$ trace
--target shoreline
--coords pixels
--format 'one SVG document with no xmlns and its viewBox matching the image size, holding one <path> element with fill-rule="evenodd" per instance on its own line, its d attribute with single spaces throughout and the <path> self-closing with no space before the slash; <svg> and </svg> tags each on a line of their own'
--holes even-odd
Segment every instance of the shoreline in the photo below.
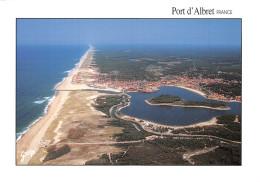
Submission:
<svg viewBox="0 0 260 182">
<path fill-rule="evenodd" d="M 207 106 L 196 106 L 182 105 L 176 105 L 168 103 L 154 104 L 151 103 L 147 100 L 145 100 L 146 103 L 153 106 L 165 106 L 180 107 L 184 107 L 199 108 L 203 108 L 215 110 L 230 110 L 230 109 L 229 107 L 225 108 L 218 108 L 220 107 L 216 108 Z"/>
<path fill-rule="evenodd" d="M 200 127 L 212 125 L 218 125 L 216 117 L 214 117 L 211 119 L 207 121 L 204 121 L 197 123 L 185 126 L 173 126 L 161 124 L 159 124 L 153 121 L 146 120 L 131 116 L 121 113 L 120 110 L 129 106 L 130 106 L 131 102 L 130 101 L 131 96 L 127 94 L 129 100 L 126 105 L 120 107 L 115 111 L 115 115 L 120 118 L 123 119 L 127 120 L 132 121 L 140 125 L 144 130 L 149 131 L 147 128 L 148 125 L 152 125 L 154 127 L 159 127 L 171 129 L 182 129 L 189 128 Z M 122 116 L 119 116 L 120 115 Z M 141 122 L 142 121 L 144 122 Z"/>
<path fill-rule="evenodd" d="M 40 116 L 36 119 L 32 121 L 32 123 L 28 126 L 27 126 L 25 130 L 21 131 L 23 132 L 16 133 L 16 136 L 20 133 L 20 136 L 17 137 L 16 142 L 18 142 L 24 134 L 26 134 L 33 126 L 34 125 L 47 114 L 48 110 L 48 109 L 50 105 L 57 95 L 57 92 L 55 92 L 53 96 L 52 96 L 47 100 L 49 100 L 46 106 L 45 107 L 43 112 L 41 116 Z"/>
<path fill-rule="evenodd" d="M 53 101 L 56 97 L 59 91 L 59 90 L 56 89 L 72 74 L 75 69 L 79 69 L 79 63 L 82 61 L 81 65 L 82 64 L 84 60 L 84 58 L 86 58 L 89 52 L 93 48 L 90 44 L 89 46 L 90 48 L 88 49 L 80 59 L 80 62 L 75 64 L 75 67 L 70 70 L 65 71 L 63 72 L 68 72 L 68 75 L 61 80 L 63 81 L 61 81 L 56 84 L 55 85 L 53 89 L 55 91 L 54 95 L 50 97 L 50 101 L 46 106 L 44 109 L 43 114 L 33 121 L 32 122 L 29 126 L 27 126 L 25 130 L 21 132 L 20 131 L 21 135 L 17 137 L 16 142 L 18 142 L 23 136 L 24 135 L 39 121 L 47 114 L 50 106 Z"/>
<path fill-rule="evenodd" d="M 16 160 L 16 164 L 26 164 L 28 163 L 30 159 L 29 157 L 25 157 L 23 161 L 21 161 L 21 156 L 22 152 L 33 151 L 37 152 L 40 147 L 40 143 L 43 137 L 49 126 L 56 117 L 59 111 L 62 107 L 62 106 L 68 98 L 69 92 L 58 92 L 55 98 L 51 103 L 48 108 L 48 110 L 46 114 L 40 119 L 23 135 L 21 137 L 16 143 L 16 156 L 17 156 Z"/>
<path fill-rule="evenodd" d="M 186 87 L 182 86 L 175 86 L 181 88 L 188 90 L 192 92 L 194 92 L 202 96 L 207 99 L 206 96 L 206 94 L 201 91 L 200 91 Z M 173 84 L 172 86 L 174 86 Z"/>
<path fill-rule="evenodd" d="M 54 88 L 55 93 L 53 97 L 51 97 L 50 101 L 47 105 L 45 109 L 44 115 L 40 117 L 28 127 L 28 130 L 17 139 L 16 144 L 16 165 L 26 165 L 30 162 L 31 158 L 29 156 L 23 158 L 22 153 L 34 151 L 35 154 L 40 148 L 41 143 L 49 127 L 58 116 L 59 113 L 64 106 L 64 104 L 69 97 L 71 91 L 78 91 L 86 89 L 93 90 L 108 91 L 112 91 L 117 92 L 117 89 L 108 88 L 102 89 L 90 87 L 85 84 L 73 84 L 72 81 L 74 76 L 79 72 L 84 61 L 93 60 L 92 52 L 95 52 L 94 48 L 91 46 L 84 54 L 80 59 L 79 63 L 75 64 L 75 66 L 72 70 L 68 71 L 67 77 L 64 77 L 62 81 L 56 84 Z M 161 127 L 177 129 L 217 124 L 216 122 L 216 118 L 212 118 L 211 120 L 198 123 L 186 126 L 171 126 L 159 124 L 151 121 L 144 120 L 126 115 L 119 112 L 123 108 L 130 106 L 131 103 L 129 99 L 126 105 L 118 108 L 115 112 L 115 114 L 122 114 L 122 118 L 126 117 L 133 120 L 129 120 L 137 123 L 145 130 L 149 124 L 157 127 Z M 62 121 L 58 121 L 60 122 L 53 132 L 56 133 L 54 139 L 56 143 L 59 139 L 59 130 L 62 125 Z M 192 89 L 179 86 L 175 86 L 185 89 L 201 94 L 205 97 L 205 94 L 199 91 Z M 208 107 L 206 106 L 190 106 L 193 107 Z M 183 106 L 175 105 L 181 107 L 191 107 L 189 106 Z M 91 67 L 89 71 L 93 71 Z M 219 110 L 224 110 L 222 109 L 216 109 Z M 210 107 L 209 109 L 214 109 Z"/>
<path fill-rule="evenodd" d="M 71 84 L 71 81 L 73 77 L 78 71 L 82 63 L 86 60 L 89 53 L 94 49 L 91 45 L 90 47 L 84 54 L 81 58 L 79 63 L 77 64 L 76 65 L 68 75 L 68 76 L 63 79 L 54 89 L 56 93 L 53 97 L 54 97 L 48 105 L 47 105 L 45 114 L 29 126 L 27 131 L 19 137 L 20 138 L 16 140 L 16 164 L 19 165 L 27 165 L 30 160 L 29 156 L 22 157 L 24 153 L 30 152 L 31 153 L 32 151 L 31 158 L 33 154 L 37 152 L 40 147 L 42 138 L 44 137 L 45 133 L 52 122 L 56 118 L 58 113 L 67 99 L 70 92 L 71 91 L 57 91 L 56 89 L 63 86 L 65 87 Z"/>
<path fill-rule="evenodd" d="M 172 129 L 182 129 L 189 128 L 200 127 L 214 125 L 218 125 L 216 117 L 214 117 L 211 119 L 210 120 L 197 123 L 185 126 L 173 126 L 161 124 L 156 123 L 152 121 L 142 119 L 134 117 L 120 113 L 122 119 L 129 120 L 133 122 L 137 123 L 145 130 L 147 130 L 146 126 L 152 125 L 154 127 L 158 127 Z M 141 122 L 142 121 L 144 122 Z"/>
<path fill-rule="evenodd" d="M 90 47 L 84 54 L 81 58 L 79 64 L 78 62 L 74 68 L 73 68 L 66 78 L 57 85 L 57 86 L 53 89 L 57 91 L 60 90 L 67 90 L 64 88 L 66 88 L 70 85 L 72 85 L 71 82 L 73 78 L 73 77 L 79 70 L 82 64 L 87 58 L 90 52 L 94 50 L 94 49 L 91 45 Z"/>
<path fill-rule="evenodd" d="M 190 88 L 182 86 L 171 85 L 169 86 L 173 86 L 181 88 L 188 90 L 192 92 L 194 92 L 204 97 L 205 99 L 210 100 L 218 101 L 225 102 L 236 102 L 241 103 L 241 101 L 233 100 L 231 100 L 227 101 L 229 100 L 226 101 L 214 99 L 210 99 L 205 96 L 208 94 L 206 94 L 201 91 L 200 91 Z"/>
</svg>

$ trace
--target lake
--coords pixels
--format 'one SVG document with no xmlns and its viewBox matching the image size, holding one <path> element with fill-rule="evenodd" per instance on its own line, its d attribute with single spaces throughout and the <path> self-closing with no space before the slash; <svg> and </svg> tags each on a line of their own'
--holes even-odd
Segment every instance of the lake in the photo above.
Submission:
<svg viewBox="0 0 260 182">
<path fill-rule="evenodd" d="M 123 108 L 120 112 L 127 115 L 138 118 L 155 122 L 155 123 L 167 125 L 172 126 L 185 126 L 211 120 L 214 117 L 219 116 L 225 114 L 230 114 L 241 115 L 241 103 L 235 102 L 220 102 L 221 103 L 225 103 L 231 110 L 215 110 L 203 108 L 196 108 L 165 106 L 153 106 L 146 103 L 145 100 L 164 94 L 168 94 L 178 96 L 185 100 L 201 101 L 212 102 L 218 102 L 216 101 L 208 100 L 202 96 L 196 93 L 182 88 L 172 86 L 170 87 L 159 87 L 159 91 L 155 93 L 128 92 L 127 94 L 131 96 L 130 102 L 131 102 L 130 106 Z"/>
</svg>

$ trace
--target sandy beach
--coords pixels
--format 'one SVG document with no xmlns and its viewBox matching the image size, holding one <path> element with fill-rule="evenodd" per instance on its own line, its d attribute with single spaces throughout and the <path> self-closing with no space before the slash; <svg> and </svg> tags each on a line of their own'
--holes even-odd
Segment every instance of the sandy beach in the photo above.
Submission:
<svg viewBox="0 0 260 182">
<path fill-rule="evenodd" d="M 95 109 L 92 105 L 95 99 L 99 96 L 104 94 L 98 92 L 95 90 L 100 90 L 120 92 L 120 89 L 106 88 L 108 89 L 101 89 L 87 86 L 86 82 L 92 81 L 91 76 L 98 74 L 98 70 L 92 66 L 94 48 L 91 45 L 90 48 L 82 57 L 77 65 L 65 79 L 55 88 L 56 92 L 56 96 L 55 97 L 48 107 L 46 115 L 35 123 L 16 143 L 16 165 L 42 165 L 81 165 L 88 161 L 95 159 L 105 153 L 112 153 L 123 151 L 115 146 L 83 146 L 84 142 L 89 144 L 94 143 L 111 142 L 115 142 L 114 134 L 121 133 L 123 128 L 105 125 L 112 118 L 103 118 L 105 114 Z M 139 124 L 145 130 L 152 133 L 149 128 L 150 126 L 171 129 L 180 129 L 194 127 L 199 127 L 211 125 L 217 125 L 216 118 L 212 118 L 210 121 L 184 126 L 171 126 L 163 125 L 122 114 L 122 119 L 133 121 Z M 70 139 L 68 134 L 72 132 L 72 136 L 76 136 L 84 131 L 82 136 L 71 141 L 78 141 L 78 145 L 72 146 L 73 142 L 70 141 L 70 150 L 69 154 L 53 160 L 45 161 L 44 160 L 48 152 L 48 147 L 53 146 L 65 146 Z M 85 77 L 82 83 L 77 83 L 73 80 L 80 71 Z M 199 94 L 205 97 L 206 95 L 202 92 L 189 88 L 178 86 L 179 87 Z M 214 108 L 203 106 L 179 106 L 182 107 L 199 107 L 220 110 L 227 110 L 222 108 Z M 125 106 L 118 108 L 118 113 L 122 108 L 130 106 L 130 100 Z M 146 101 L 149 105 L 154 105 L 156 104 L 151 104 Z M 86 89 L 91 91 L 81 91 Z"/>
<path fill-rule="evenodd" d="M 30 156 L 26 156 L 23 160 L 21 160 L 22 158 L 23 152 L 33 151 L 35 152 L 39 149 L 41 141 L 44 135 L 52 121 L 54 120 L 57 115 L 57 114 L 62 107 L 63 104 L 66 100 L 68 96 L 69 92 L 59 92 L 54 99 L 50 105 L 49 105 L 47 114 L 30 128 L 29 131 L 24 134 L 16 144 L 16 156 L 17 156 L 16 160 L 17 164 L 21 164 L 24 165 L 28 163 L 31 157 Z"/>
<path fill-rule="evenodd" d="M 39 150 L 39 147 L 42 139 L 44 135 L 51 123 L 55 118 L 57 114 L 68 97 L 69 93 L 69 91 L 65 91 L 63 92 L 57 92 L 55 97 L 51 103 L 48 107 L 48 110 L 45 116 L 36 122 L 16 143 L 16 163 L 24 165 L 28 163 L 32 156 L 33 155 L 28 155 L 26 156 L 23 154 L 27 152 L 34 153 Z M 90 47 L 90 48 L 82 57 L 80 61 L 77 65 L 72 71 L 69 76 L 64 79 L 56 88 L 57 89 L 78 89 L 78 87 L 71 84 L 73 77 L 78 71 L 82 64 L 87 58 L 89 54 L 93 49 L 93 47 Z"/>
<path fill-rule="evenodd" d="M 177 87 L 185 89 L 196 93 L 206 98 L 206 94 L 200 91 L 193 89 L 181 86 L 175 86 Z"/>
<path fill-rule="evenodd" d="M 93 47 L 89 47 L 91 48 L 84 54 L 80 60 L 80 61 L 77 65 L 71 72 L 66 79 L 59 84 L 55 89 L 56 90 L 75 90 L 86 89 L 86 85 L 84 84 L 72 84 L 72 80 L 75 75 L 77 74 L 83 63 L 85 61 L 88 59 L 92 59 L 91 55 L 90 55 L 94 48 Z"/>
<path fill-rule="evenodd" d="M 90 48 L 82 57 L 80 61 L 77 65 L 72 71 L 56 88 L 56 96 L 48 107 L 46 115 L 35 123 L 16 143 L 16 165 L 27 165 L 32 158 L 34 154 L 38 151 L 42 144 L 47 141 L 43 140 L 46 132 L 52 123 L 57 117 L 58 113 L 60 112 L 63 107 L 63 105 L 69 97 L 70 93 L 74 90 L 87 89 L 94 89 L 88 87 L 84 84 L 72 84 L 73 77 L 77 74 L 81 67 L 84 61 L 92 61 L 93 57 L 92 55 L 93 47 Z M 57 131 L 61 128 L 62 122 L 59 122 L 58 126 L 54 130 L 57 136 L 54 137 L 55 141 L 59 141 L 59 138 L 62 134 Z M 90 92 L 93 98 L 97 97 L 98 92 Z M 90 109 L 95 115 L 96 110 Z M 59 90 L 71 90 L 69 91 L 57 91 Z M 93 73 L 93 70 L 89 70 L 89 72 Z M 116 91 L 113 88 L 112 91 Z M 106 88 L 102 90 L 107 90 Z M 88 104 L 90 108 L 90 104 Z M 101 115 L 100 113 L 97 114 Z"/>
<path fill-rule="evenodd" d="M 139 124 L 145 129 L 144 127 L 149 126 L 147 125 L 152 125 L 152 126 L 165 128 L 174 129 L 181 129 L 188 128 L 199 127 L 213 125 L 217 125 L 217 121 L 216 117 L 215 117 L 208 121 L 198 123 L 190 125 L 184 126 L 171 126 L 167 125 L 159 124 L 156 123 L 151 121 L 145 120 L 138 118 L 126 115 L 121 113 L 122 117 L 122 119 L 126 119 L 127 120 L 133 121 Z M 145 122 L 143 123 L 139 122 L 142 121 L 141 120 Z"/>
<path fill-rule="evenodd" d="M 82 83 L 73 84 L 73 79 L 76 74 L 81 71 L 82 72 L 89 75 L 94 74 L 98 74 L 98 72 L 91 67 L 89 66 L 87 68 L 85 64 L 84 66 L 84 63 L 89 62 L 88 66 L 89 64 L 90 65 L 93 59 L 93 57 L 94 47 L 90 46 L 90 48 L 82 57 L 77 65 L 71 72 L 66 79 L 59 84 L 59 85 L 54 89 L 58 91 L 61 90 L 81 90 L 85 89 L 90 90 L 100 90 L 109 91 L 118 92 L 122 91 L 120 89 L 108 88 L 102 89 L 104 88 L 94 88 Z M 87 81 L 92 81 L 91 77 L 84 80 Z"/>
</svg>

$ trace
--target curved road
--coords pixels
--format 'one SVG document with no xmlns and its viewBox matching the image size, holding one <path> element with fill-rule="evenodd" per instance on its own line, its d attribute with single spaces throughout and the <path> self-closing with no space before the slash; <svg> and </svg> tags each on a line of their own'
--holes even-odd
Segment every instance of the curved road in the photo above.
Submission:
<svg viewBox="0 0 260 182">
<path fill-rule="evenodd" d="M 236 144 L 241 144 L 241 142 L 237 141 L 227 140 L 229 139 L 221 138 L 216 136 L 210 135 L 197 135 L 181 134 L 163 133 L 158 132 L 154 131 L 148 130 L 144 128 L 137 122 L 135 122 L 136 125 L 137 123 L 139 127 L 138 128 L 135 124 L 135 128 L 139 131 L 144 130 L 150 133 L 161 136 L 166 136 L 183 137 L 194 137 L 192 138 L 202 137 L 214 139 L 220 141 Z M 127 106 L 128 103 L 127 100 L 130 96 L 126 94 L 122 94 L 123 96 L 123 100 L 118 104 L 113 106 L 110 110 L 110 116 L 115 119 L 123 119 L 119 117 L 118 117 L 117 113 L 120 108 Z M 129 121 L 132 122 L 133 124 L 133 121 Z"/>
</svg>

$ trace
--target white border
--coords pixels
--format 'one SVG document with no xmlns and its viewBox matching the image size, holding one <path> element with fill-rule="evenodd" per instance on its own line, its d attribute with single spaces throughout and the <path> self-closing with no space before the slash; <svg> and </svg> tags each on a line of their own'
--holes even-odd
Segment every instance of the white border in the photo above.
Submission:
<svg viewBox="0 0 260 182">
<path fill-rule="evenodd" d="M 153 0 L 147 1 L 131 0 L 111 0 L 107 1 L 103 0 L 84 1 L 78 0 L 73 1 L 63 0 L 29 0 L 25 1 L 21 0 L 1 0 L 0 3 L 0 58 L 2 69 L 0 72 L 1 84 L 1 125 L 1 173 L 0 177 L 1 181 L 49 181 L 76 181 L 80 180 L 89 181 L 171 181 L 179 180 L 184 181 L 209 181 L 213 182 L 226 181 L 260 181 L 258 164 L 259 164 L 258 152 L 260 151 L 258 139 L 259 123 L 258 110 L 259 106 L 255 104 L 259 101 L 259 50 L 259 30 L 258 25 L 259 20 L 258 5 L 248 1 L 224 0 L 213 1 L 197 0 L 177 0 L 157 1 Z M 15 124 L 15 30 L 16 18 L 242 18 L 243 28 L 243 111 L 242 115 L 243 121 L 243 158 L 241 167 L 180 167 L 172 166 L 166 167 L 138 167 L 134 166 L 122 167 L 44 167 L 15 166 L 15 134 L 14 132 Z M 211 8 L 232 9 L 233 15 L 203 16 L 175 16 L 171 15 L 171 7 L 173 6 L 186 8 L 192 6 L 197 7 L 201 6 Z"/>
</svg>

